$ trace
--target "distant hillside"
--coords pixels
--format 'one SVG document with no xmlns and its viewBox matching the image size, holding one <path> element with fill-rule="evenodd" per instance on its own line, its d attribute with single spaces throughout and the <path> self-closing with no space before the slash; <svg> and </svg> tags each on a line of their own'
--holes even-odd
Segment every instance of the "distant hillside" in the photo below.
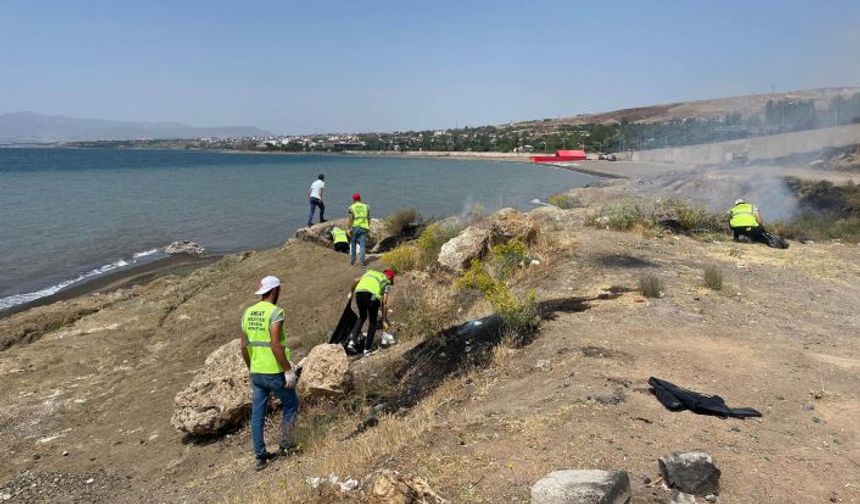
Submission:
<svg viewBox="0 0 860 504">
<path fill-rule="evenodd" d="M 536 120 L 516 123 L 517 126 L 532 127 L 542 124 L 543 126 L 556 127 L 562 125 L 580 125 L 592 123 L 607 123 L 620 122 L 625 119 L 630 122 L 651 123 L 690 118 L 701 119 L 712 119 L 738 113 L 744 118 L 763 114 L 768 101 L 814 100 L 816 108 L 827 108 L 834 98 L 840 95 L 844 97 L 860 92 L 860 87 L 841 87 L 839 88 L 821 88 L 790 92 L 757 94 L 723 98 L 653 105 L 593 114 L 585 114 L 572 117 L 562 117 L 540 121 Z"/>
<path fill-rule="evenodd" d="M 75 118 L 60 116 L 48 116 L 31 112 L 19 112 L 15 113 L 0 114 L 0 143 L 43 143 L 77 141 L 155 139 L 215 137 L 223 138 L 232 137 L 272 136 L 270 132 L 251 126 L 194 127 L 179 123 L 167 122 L 133 122 Z"/>
</svg>

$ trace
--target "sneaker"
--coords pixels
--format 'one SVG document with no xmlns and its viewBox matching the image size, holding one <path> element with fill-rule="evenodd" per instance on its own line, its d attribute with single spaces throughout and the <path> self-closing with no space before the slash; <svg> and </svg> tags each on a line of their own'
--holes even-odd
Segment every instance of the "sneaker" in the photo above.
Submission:
<svg viewBox="0 0 860 504">
<path fill-rule="evenodd" d="M 324 223 L 329 221 L 325 219 L 320 219 L 320 223 Z"/>
<path fill-rule="evenodd" d="M 266 468 L 270 459 L 275 458 L 273 454 L 267 454 L 267 455 L 263 457 L 256 457 L 255 470 L 260 471 Z"/>
<path fill-rule="evenodd" d="M 349 341 L 347 345 L 347 349 L 353 351 L 357 350 L 356 349 L 353 341 Z"/>
<path fill-rule="evenodd" d="M 363 356 L 366 356 L 364 357 L 371 355 L 372 351 L 370 350 L 364 350 L 363 352 Z"/>
</svg>

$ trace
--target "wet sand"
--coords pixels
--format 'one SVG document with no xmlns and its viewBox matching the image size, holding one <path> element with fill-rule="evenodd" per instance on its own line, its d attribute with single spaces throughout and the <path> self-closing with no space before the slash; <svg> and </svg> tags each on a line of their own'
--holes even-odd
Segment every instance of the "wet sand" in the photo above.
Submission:
<svg viewBox="0 0 860 504">
<path fill-rule="evenodd" d="M 30 302 L 15 306 L 7 310 L 0 312 L 0 318 L 32 308 L 70 299 L 94 293 L 104 293 L 141 284 L 147 283 L 159 277 L 171 274 L 182 276 L 187 275 L 199 268 L 216 262 L 222 256 L 215 256 L 197 257 L 185 255 L 177 255 L 157 260 L 143 265 L 105 274 L 71 286 L 56 293 Z"/>
</svg>

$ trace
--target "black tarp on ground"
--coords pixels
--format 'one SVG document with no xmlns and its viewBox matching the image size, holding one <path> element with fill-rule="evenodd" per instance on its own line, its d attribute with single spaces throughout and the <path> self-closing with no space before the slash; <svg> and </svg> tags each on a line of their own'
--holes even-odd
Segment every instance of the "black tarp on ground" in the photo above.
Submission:
<svg viewBox="0 0 860 504">
<path fill-rule="evenodd" d="M 351 309 L 351 297 L 347 302 L 341 317 L 329 340 L 329 344 L 339 344 L 345 346 L 348 342 L 352 331 L 358 319 L 358 315 Z"/>
<path fill-rule="evenodd" d="M 651 376 L 648 381 L 659 401 L 668 409 L 672 411 L 680 411 L 688 409 L 694 413 L 724 417 L 744 418 L 762 416 L 760 412 L 752 408 L 729 408 L 720 396 L 703 394 L 685 389 L 663 380 Z"/>
</svg>

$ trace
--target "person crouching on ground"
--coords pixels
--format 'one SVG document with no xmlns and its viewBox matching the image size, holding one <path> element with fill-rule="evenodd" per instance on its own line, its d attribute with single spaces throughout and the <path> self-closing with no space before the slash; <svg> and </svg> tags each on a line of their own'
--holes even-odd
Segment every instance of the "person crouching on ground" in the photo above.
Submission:
<svg viewBox="0 0 860 504">
<path fill-rule="evenodd" d="M 276 306 L 280 292 L 280 280 L 273 276 L 267 276 L 261 280 L 259 289 L 254 293 L 261 296 L 261 300 L 244 311 L 242 321 L 241 353 L 250 373 L 252 394 L 251 431 L 256 461 L 256 471 L 265 468 L 269 460 L 279 455 L 286 455 L 289 450 L 288 434 L 299 408 L 299 401 L 295 388 L 298 379 L 290 360 L 291 353 L 287 345 L 284 327 L 284 310 Z M 270 393 L 275 395 L 282 401 L 282 434 L 278 453 L 267 452 L 264 437 L 264 427 Z"/>
<path fill-rule="evenodd" d="M 758 208 L 742 199 L 739 199 L 734 202 L 734 206 L 730 211 L 730 226 L 733 232 L 733 241 L 738 242 L 741 235 L 746 236 L 753 242 L 769 243 L 768 242 L 762 222 L 762 218 Z"/>
<path fill-rule="evenodd" d="M 351 265 L 355 265 L 356 253 L 356 246 L 359 245 L 361 249 L 360 262 L 362 267 L 366 266 L 365 256 L 365 252 L 367 237 L 370 227 L 370 213 L 369 206 L 361 201 L 361 194 L 357 193 L 352 196 L 353 203 L 348 210 L 348 220 L 347 225 L 351 232 L 351 238 L 350 242 L 351 250 Z"/>
<path fill-rule="evenodd" d="M 350 245 L 348 236 L 346 231 L 336 226 L 331 229 L 330 233 L 332 238 L 333 245 L 333 249 L 338 252 L 348 254 L 350 250 Z"/>
<path fill-rule="evenodd" d="M 394 270 L 388 269 L 381 273 L 374 270 L 368 270 L 359 278 L 354 281 L 351 291 L 354 295 L 359 313 L 359 318 L 356 322 L 347 349 L 357 352 L 363 352 L 364 356 L 371 352 L 378 321 L 378 313 L 382 310 L 382 320 L 384 325 L 388 324 L 387 308 L 389 291 L 394 282 L 395 274 Z M 367 336 L 362 339 L 362 327 L 368 319 Z"/>
</svg>

